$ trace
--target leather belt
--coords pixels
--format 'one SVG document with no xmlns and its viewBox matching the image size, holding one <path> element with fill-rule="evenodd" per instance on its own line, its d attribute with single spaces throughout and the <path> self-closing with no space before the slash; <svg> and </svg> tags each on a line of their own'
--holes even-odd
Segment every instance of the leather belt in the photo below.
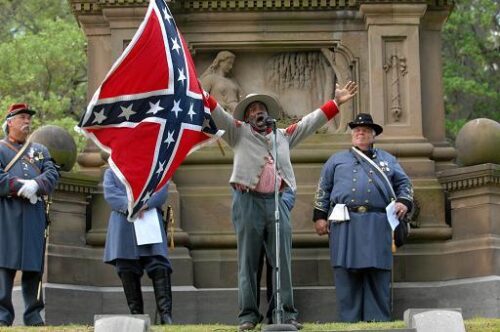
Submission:
<svg viewBox="0 0 500 332">
<path fill-rule="evenodd" d="M 384 208 L 370 206 L 366 206 L 360 205 L 362 206 L 347 206 L 348 210 L 351 212 L 362 213 L 375 212 L 379 212 L 386 213 L 386 209 Z"/>
</svg>

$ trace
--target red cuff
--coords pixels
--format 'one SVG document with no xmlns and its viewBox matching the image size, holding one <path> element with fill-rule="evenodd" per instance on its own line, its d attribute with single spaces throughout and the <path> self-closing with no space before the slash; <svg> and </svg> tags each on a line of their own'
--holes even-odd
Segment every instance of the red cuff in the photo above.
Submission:
<svg viewBox="0 0 500 332">
<path fill-rule="evenodd" d="M 17 196 L 17 193 L 20 188 L 20 186 L 18 186 L 18 183 L 17 178 L 11 178 L 13 179 L 9 179 L 8 184 L 9 182 L 9 191 L 12 197 L 13 196 Z"/>
<path fill-rule="evenodd" d="M 205 105 L 209 107 L 210 111 L 213 112 L 217 106 L 217 101 L 211 95 L 207 94 L 206 94 L 204 99 L 205 101 Z"/>
<path fill-rule="evenodd" d="M 337 104 L 332 100 L 331 100 L 327 102 L 322 106 L 321 105 L 321 109 L 324 113 L 328 120 L 332 119 L 335 115 L 339 113 L 339 110 Z"/>
</svg>

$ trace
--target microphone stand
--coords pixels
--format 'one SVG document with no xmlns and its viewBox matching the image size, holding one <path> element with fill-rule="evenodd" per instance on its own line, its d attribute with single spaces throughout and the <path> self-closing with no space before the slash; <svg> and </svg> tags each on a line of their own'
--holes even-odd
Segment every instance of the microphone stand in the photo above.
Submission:
<svg viewBox="0 0 500 332">
<path fill-rule="evenodd" d="M 281 300 L 281 271 L 280 254 L 281 250 L 280 235 L 280 223 L 279 200 L 279 185 L 277 180 L 278 176 L 277 162 L 278 158 L 277 145 L 277 130 L 276 121 L 273 119 L 272 124 L 273 135 L 272 154 L 274 162 L 274 190 L 275 212 L 274 214 L 275 218 L 275 276 L 274 290 L 276 302 L 275 313 L 275 323 L 265 326 L 261 331 L 298 331 L 294 325 L 290 324 L 283 324 L 283 310 Z"/>
</svg>

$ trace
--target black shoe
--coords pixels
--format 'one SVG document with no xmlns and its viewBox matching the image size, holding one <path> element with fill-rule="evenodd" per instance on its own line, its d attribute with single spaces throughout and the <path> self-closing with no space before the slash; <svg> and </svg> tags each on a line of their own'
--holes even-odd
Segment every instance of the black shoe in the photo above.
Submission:
<svg viewBox="0 0 500 332">
<path fill-rule="evenodd" d="M 245 331 L 254 330 L 256 326 L 256 324 L 252 322 L 243 322 L 243 323 L 239 325 L 238 331 Z"/>
<path fill-rule="evenodd" d="M 303 328 L 303 324 L 302 324 L 296 320 L 295 319 L 291 319 L 287 321 L 286 320 L 286 324 L 288 324 L 292 325 L 296 328 L 298 329 L 296 330 L 301 330 Z"/>
<path fill-rule="evenodd" d="M 0 326 L 10 326 L 10 324 L 9 324 L 5 321 L 0 321 Z"/>
</svg>

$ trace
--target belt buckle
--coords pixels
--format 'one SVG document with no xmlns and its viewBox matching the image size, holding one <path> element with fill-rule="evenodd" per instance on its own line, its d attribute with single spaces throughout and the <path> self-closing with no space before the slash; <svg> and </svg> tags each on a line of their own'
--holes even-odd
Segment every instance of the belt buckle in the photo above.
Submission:
<svg viewBox="0 0 500 332">
<path fill-rule="evenodd" d="M 357 212 L 360 213 L 366 213 L 367 211 L 367 207 L 363 206 L 359 206 L 357 209 Z"/>
</svg>

